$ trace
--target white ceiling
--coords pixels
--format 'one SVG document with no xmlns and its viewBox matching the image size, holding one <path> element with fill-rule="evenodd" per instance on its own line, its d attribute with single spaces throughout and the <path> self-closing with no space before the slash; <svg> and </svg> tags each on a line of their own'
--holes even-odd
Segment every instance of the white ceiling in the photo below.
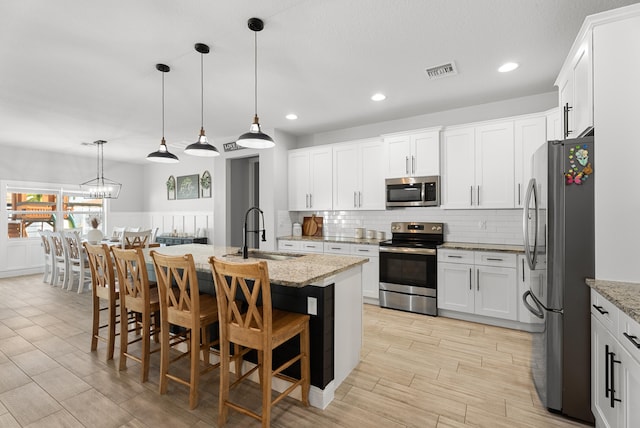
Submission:
<svg viewBox="0 0 640 428">
<path fill-rule="evenodd" d="M 0 4 L 0 144 L 26 146 L 93 155 L 95 150 L 80 143 L 106 139 L 105 158 L 144 162 L 145 155 L 157 149 L 161 136 L 161 73 L 155 70 L 155 63 L 165 63 L 173 69 L 165 77 L 165 133 L 171 151 L 182 157 L 181 150 L 170 145 L 195 142 L 200 126 L 200 55 L 193 48 L 198 41 L 210 45 L 212 52 L 204 57 L 205 129 L 218 147 L 248 130 L 253 114 L 253 33 L 247 27 L 247 19 L 254 16 L 265 20 L 265 29 L 258 34 L 258 112 L 264 130 L 279 129 L 297 136 L 551 91 L 556 76 L 586 15 L 637 2 L 628 0 L 137 0 L 3 0 Z M 424 68 L 455 60 L 459 75 L 428 81 Z M 508 60 L 522 65 L 515 72 L 498 74 L 497 67 Z M 388 95 L 386 100 L 375 104 L 369 96 L 379 91 Z M 293 111 L 300 117 L 297 121 L 287 121 L 284 116 Z"/>
</svg>

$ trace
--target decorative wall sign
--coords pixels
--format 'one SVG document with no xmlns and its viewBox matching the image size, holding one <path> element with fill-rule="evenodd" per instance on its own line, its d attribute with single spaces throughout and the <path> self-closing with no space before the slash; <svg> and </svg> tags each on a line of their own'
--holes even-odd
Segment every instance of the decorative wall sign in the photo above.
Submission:
<svg viewBox="0 0 640 428">
<path fill-rule="evenodd" d="M 205 171 L 200 178 L 201 193 L 201 197 L 204 198 L 211 198 L 212 194 L 211 183 L 212 185 L 211 176 L 208 170 L 205 170 Z"/>
<path fill-rule="evenodd" d="M 195 199 L 199 198 L 199 174 L 192 174 L 194 175 L 182 176 L 178 176 L 176 185 L 177 199 Z"/>
<path fill-rule="evenodd" d="M 170 200 L 175 200 L 176 198 L 176 182 L 174 176 L 170 176 L 166 182 L 167 194 L 167 199 Z"/>
<path fill-rule="evenodd" d="M 225 143 L 223 144 L 223 148 L 225 152 L 240 150 L 245 149 L 245 147 L 240 146 L 235 143 L 237 142 L 228 142 L 230 143 Z"/>
</svg>

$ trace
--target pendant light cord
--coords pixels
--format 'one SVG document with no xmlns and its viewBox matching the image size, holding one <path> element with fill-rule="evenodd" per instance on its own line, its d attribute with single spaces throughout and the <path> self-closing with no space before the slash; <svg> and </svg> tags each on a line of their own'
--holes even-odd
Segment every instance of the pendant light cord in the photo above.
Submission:
<svg viewBox="0 0 640 428">
<path fill-rule="evenodd" d="M 254 98 L 255 116 L 257 116 L 257 110 L 258 112 L 257 103 L 257 96 L 258 88 L 257 90 L 258 85 L 257 80 L 257 62 L 258 58 L 257 53 L 257 31 L 254 31 Z"/>
<path fill-rule="evenodd" d="M 162 138 L 164 141 L 164 127 L 165 129 L 164 116 L 165 107 L 164 102 L 165 102 L 164 87 L 164 72 L 162 72 L 162 92 L 161 90 L 162 98 L 162 104 L 161 102 L 162 108 Z"/>
<path fill-rule="evenodd" d="M 203 73 L 203 53 L 201 53 L 201 128 L 203 128 L 204 118 L 204 94 Z"/>
<path fill-rule="evenodd" d="M 103 147 L 103 143 L 100 143 L 100 153 L 101 167 L 100 176 L 102 185 L 104 186 L 104 173 L 103 175 L 104 167 L 104 162 Z"/>
</svg>

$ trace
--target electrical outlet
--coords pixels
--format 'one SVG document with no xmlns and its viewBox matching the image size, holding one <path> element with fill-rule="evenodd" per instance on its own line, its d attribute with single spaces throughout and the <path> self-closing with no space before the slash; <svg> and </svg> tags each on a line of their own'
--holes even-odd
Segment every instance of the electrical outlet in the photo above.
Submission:
<svg viewBox="0 0 640 428">
<path fill-rule="evenodd" d="M 307 313 L 310 315 L 317 315 L 317 298 L 313 297 L 308 297 L 307 300 Z"/>
<path fill-rule="evenodd" d="M 484 230 L 486 230 L 487 225 L 486 224 L 486 220 L 482 220 L 478 222 L 478 225 L 479 229 Z"/>
</svg>

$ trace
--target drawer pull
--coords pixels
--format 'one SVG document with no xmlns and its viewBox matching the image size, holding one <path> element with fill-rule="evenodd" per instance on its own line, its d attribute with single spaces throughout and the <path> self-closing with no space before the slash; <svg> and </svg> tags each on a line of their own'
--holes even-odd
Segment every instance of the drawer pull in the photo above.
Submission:
<svg viewBox="0 0 640 428">
<path fill-rule="evenodd" d="M 340 250 L 343 248 L 339 247 L 331 247 L 332 250 Z"/>
<path fill-rule="evenodd" d="M 608 311 L 604 310 L 602 306 L 597 305 L 593 304 L 595 305 L 591 305 L 601 314 L 604 315 L 609 313 Z"/>
<path fill-rule="evenodd" d="M 365 249 L 358 249 L 359 252 L 368 252 L 366 253 L 370 252 L 369 250 Z"/>
<path fill-rule="evenodd" d="M 624 332 L 623 334 L 636 348 L 640 349 L 640 343 L 637 341 L 638 337 L 634 335 L 629 335 L 628 333 Z"/>
<path fill-rule="evenodd" d="M 460 259 L 463 257 L 459 255 L 447 255 L 448 258 L 456 258 Z"/>
<path fill-rule="evenodd" d="M 488 261 L 504 261 L 504 259 L 498 258 L 487 258 Z"/>
</svg>

